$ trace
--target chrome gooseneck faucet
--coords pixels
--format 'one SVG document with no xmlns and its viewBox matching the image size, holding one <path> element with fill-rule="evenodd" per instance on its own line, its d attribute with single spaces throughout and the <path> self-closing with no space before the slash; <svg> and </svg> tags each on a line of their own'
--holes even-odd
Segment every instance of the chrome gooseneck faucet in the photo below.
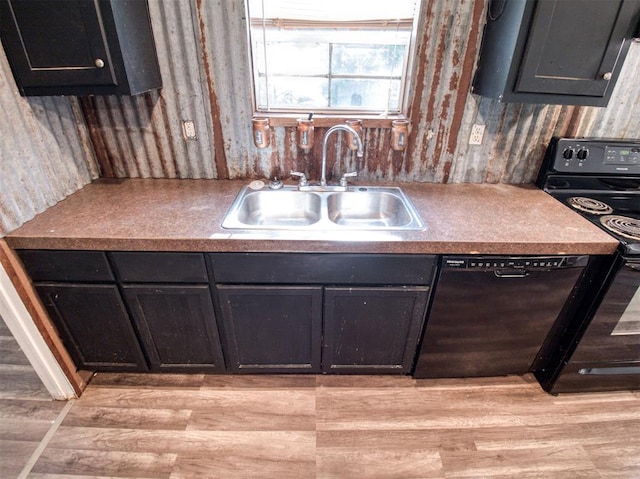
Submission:
<svg viewBox="0 0 640 479">
<path fill-rule="evenodd" d="M 351 133 L 355 139 L 357 146 L 357 157 L 362 158 L 364 153 L 362 140 L 359 135 L 354 129 L 347 125 L 338 124 L 328 129 L 323 138 L 322 149 L 322 157 L 321 176 L 320 185 L 323 187 L 327 186 L 326 173 L 327 140 L 331 133 L 341 130 Z"/>
</svg>

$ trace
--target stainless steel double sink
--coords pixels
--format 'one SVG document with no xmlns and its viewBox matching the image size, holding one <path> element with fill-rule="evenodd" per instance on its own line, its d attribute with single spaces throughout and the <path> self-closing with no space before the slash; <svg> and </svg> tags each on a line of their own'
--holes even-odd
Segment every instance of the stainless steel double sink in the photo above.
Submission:
<svg viewBox="0 0 640 479">
<path fill-rule="evenodd" d="M 300 191 L 296 186 L 287 186 L 274 190 L 268 188 L 254 189 L 248 186 L 241 190 L 223 220 L 222 227 L 226 229 L 259 230 L 343 231 L 360 230 L 391 231 L 424 230 L 425 225 L 409 199 L 399 187 L 350 186 L 339 192 L 329 187 Z"/>
</svg>

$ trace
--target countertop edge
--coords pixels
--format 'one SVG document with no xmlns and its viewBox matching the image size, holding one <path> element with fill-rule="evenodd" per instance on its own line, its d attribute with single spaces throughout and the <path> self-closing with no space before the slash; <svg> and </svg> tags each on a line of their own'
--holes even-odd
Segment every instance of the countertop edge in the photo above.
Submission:
<svg viewBox="0 0 640 479">
<path fill-rule="evenodd" d="M 221 239 L 193 240 L 176 239 L 56 238 L 45 237 L 39 238 L 5 237 L 7 244 L 13 249 L 79 250 L 130 251 L 222 252 L 278 252 L 315 253 L 319 252 L 336 253 L 384 253 L 407 254 L 458 254 L 481 255 L 504 254 L 531 255 L 566 255 L 570 254 L 611 255 L 616 251 L 618 245 L 617 241 L 575 244 L 557 243 L 501 243 L 445 242 L 396 241 L 380 242 L 354 242 L 299 240 Z"/>
</svg>

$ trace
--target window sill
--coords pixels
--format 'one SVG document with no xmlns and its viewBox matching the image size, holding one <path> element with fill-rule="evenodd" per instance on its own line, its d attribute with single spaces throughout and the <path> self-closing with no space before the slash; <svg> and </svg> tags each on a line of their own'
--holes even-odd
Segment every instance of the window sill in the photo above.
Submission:
<svg viewBox="0 0 640 479">
<path fill-rule="evenodd" d="M 364 114 L 360 115 L 344 114 L 313 114 L 314 127 L 330 127 L 334 125 L 343 123 L 347 120 L 354 119 L 362 120 L 363 128 L 391 128 L 393 120 L 406 119 L 406 116 L 401 114 L 391 115 L 378 115 Z M 269 118 L 269 126 L 296 127 L 298 119 L 306 119 L 309 115 L 302 113 L 273 113 L 255 112 L 252 118 Z"/>
</svg>

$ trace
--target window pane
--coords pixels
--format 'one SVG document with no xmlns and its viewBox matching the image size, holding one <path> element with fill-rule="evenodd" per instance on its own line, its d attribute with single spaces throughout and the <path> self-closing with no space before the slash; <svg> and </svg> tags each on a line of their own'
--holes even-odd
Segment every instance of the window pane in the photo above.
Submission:
<svg viewBox="0 0 640 479">
<path fill-rule="evenodd" d="M 327 75 L 329 72 L 329 45 L 315 42 L 302 43 L 286 42 L 272 42 L 268 41 L 266 49 L 266 54 L 268 61 L 268 73 L 271 75 Z M 262 42 L 256 45 L 255 49 L 259 52 L 259 57 L 264 57 L 264 50 Z M 259 67 L 259 73 L 264 74 L 264 62 Z"/>
<path fill-rule="evenodd" d="M 298 107 L 303 110 L 309 110 L 311 107 L 328 108 L 328 80 L 325 78 L 312 78 L 298 77 L 272 76 L 269 81 L 269 94 L 270 106 L 275 108 Z"/>
<path fill-rule="evenodd" d="M 386 80 L 333 79 L 331 83 L 331 106 L 335 108 L 348 109 L 352 108 L 357 109 L 360 107 L 365 109 L 383 111 L 387 110 L 393 112 L 397 110 L 399 98 L 400 84 L 400 80 Z"/>
<path fill-rule="evenodd" d="M 338 44 L 333 46 L 332 57 L 332 74 L 347 75 L 380 76 L 390 77 L 394 76 L 401 77 L 404 63 L 405 53 L 405 45 L 370 45 Z"/>
</svg>

